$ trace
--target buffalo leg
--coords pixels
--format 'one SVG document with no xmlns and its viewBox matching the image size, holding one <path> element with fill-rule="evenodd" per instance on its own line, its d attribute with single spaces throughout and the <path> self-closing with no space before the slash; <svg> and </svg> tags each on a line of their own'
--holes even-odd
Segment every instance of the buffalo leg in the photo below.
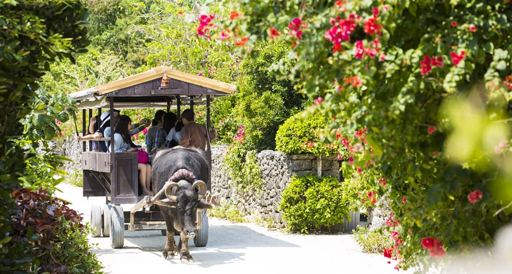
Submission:
<svg viewBox="0 0 512 274">
<path fill-rule="evenodd" d="M 171 256 L 171 259 L 177 254 L 178 250 L 174 238 L 174 227 L 171 213 L 170 209 L 161 209 L 162 216 L 163 216 L 166 223 L 167 230 L 166 233 L 167 238 L 165 247 L 163 253 L 162 253 L 164 258 L 166 259 Z"/>
<path fill-rule="evenodd" d="M 188 246 L 188 236 L 181 232 L 180 235 L 180 244 L 179 242 L 180 250 L 180 260 L 183 262 L 190 262 L 194 260 L 190 254 Z"/>
</svg>

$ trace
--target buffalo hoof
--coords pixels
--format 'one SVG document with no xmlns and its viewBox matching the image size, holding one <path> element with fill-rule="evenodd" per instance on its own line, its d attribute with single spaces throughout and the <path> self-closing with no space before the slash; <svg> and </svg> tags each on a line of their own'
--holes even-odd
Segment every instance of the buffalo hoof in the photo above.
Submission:
<svg viewBox="0 0 512 274">
<path fill-rule="evenodd" d="M 177 253 L 176 251 L 172 250 L 165 250 L 162 252 L 164 259 L 166 259 L 170 257 L 172 260 L 174 257 Z"/>
<path fill-rule="evenodd" d="M 193 259 L 191 255 L 189 254 L 183 254 L 181 257 L 181 263 L 192 263 L 193 261 Z"/>
</svg>

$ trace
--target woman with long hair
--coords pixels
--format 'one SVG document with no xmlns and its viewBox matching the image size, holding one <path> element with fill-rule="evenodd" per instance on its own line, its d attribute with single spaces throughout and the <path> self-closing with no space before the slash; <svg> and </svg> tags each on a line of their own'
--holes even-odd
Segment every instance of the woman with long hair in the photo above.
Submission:
<svg viewBox="0 0 512 274">
<path fill-rule="evenodd" d="M 131 118 L 125 115 L 122 115 L 117 122 L 115 129 L 114 140 L 114 150 L 116 153 L 127 152 L 135 152 L 138 150 L 133 144 L 130 137 Z M 153 195 L 153 193 L 150 189 L 151 177 L 152 170 L 150 165 L 146 163 L 138 163 L 138 169 L 140 173 L 139 179 L 141 184 L 144 195 Z"/>
</svg>

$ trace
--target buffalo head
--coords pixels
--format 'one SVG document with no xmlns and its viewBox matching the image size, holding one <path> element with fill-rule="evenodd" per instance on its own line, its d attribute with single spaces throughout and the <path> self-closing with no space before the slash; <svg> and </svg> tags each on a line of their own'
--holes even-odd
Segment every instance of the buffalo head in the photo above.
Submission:
<svg viewBox="0 0 512 274">
<path fill-rule="evenodd" d="M 176 203 L 177 217 L 174 221 L 175 227 L 180 228 L 181 232 L 190 238 L 194 238 L 197 231 L 197 209 L 209 209 L 213 207 L 202 199 L 206 196 L 207 187 L 206 184 L 200 180 L 196 181 L 192 184 L 186 180 L 184 178 L 178 182 L 171 182 L 164 193 L 171 202 Z"/>
</svg>

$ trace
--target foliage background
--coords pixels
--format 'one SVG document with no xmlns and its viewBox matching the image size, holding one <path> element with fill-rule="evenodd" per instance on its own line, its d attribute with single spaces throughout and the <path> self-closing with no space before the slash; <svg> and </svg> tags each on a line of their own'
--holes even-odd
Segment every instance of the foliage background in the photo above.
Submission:
<svg viewBox="0 0 512 274">
<path fill-rule="evenodd" d="M 494 234 L 501 226 L 511 221 L 511 209 L 510 158 L 510 83 L 512 51 L 511 30 L 512 7 L 509 1 L 423 1 L 417 0 L 355 1 L 238 1 L 233 10 L 244 13 L 235 23 L 227 22 L 222 26 L 249 38 L 241 52 L 253 55 L 261 40 L 281 40 L 289 45 L 287 58 L 296 60 L 289 73 L 283 72 L 312 100 L 322 99 L 311 112 L 320 114 L 330 121 L 326 126 L 325 136 L 340 148 L 339 154 L 350 159 L 343 167 L 344 177 L 367 186 L 372 192 L 381 187 L 379 180 L 386 179 L 395 219 L 403 227 L 398 238 L 406 242 L 390 248 L 400 251 L 398 268 L 405 268 L 427 262 L 429 251 L 421 247 L 421 239 L 429 237 L 438 239 L 448 254 L 457 254 L 478 246 L 491 245 Z M 468 195 L 477 190 L 483 191 L 483 198 L 475 203 L 469 202 Z M 430 61 L 432 57 L 442 58 L 442 64 Z"/>
</svg>

